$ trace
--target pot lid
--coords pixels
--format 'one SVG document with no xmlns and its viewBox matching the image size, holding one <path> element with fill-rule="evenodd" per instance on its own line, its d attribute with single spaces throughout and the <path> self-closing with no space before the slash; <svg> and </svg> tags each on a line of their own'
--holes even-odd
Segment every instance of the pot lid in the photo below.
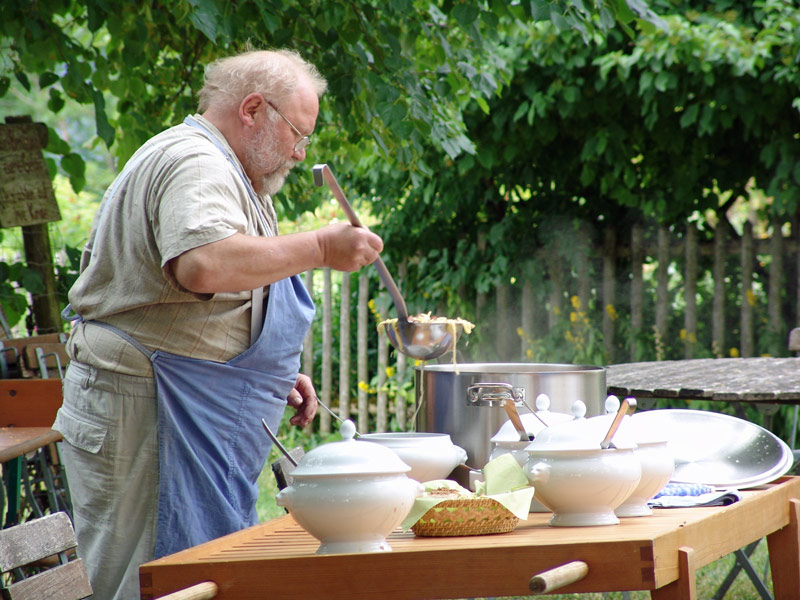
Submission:
<svg viewBox="0 0 800 600">
<path fill-rule="evenodd" d="M 316 476 L 363 475 L 367 474 L 399 474 L 408 472 L 412 468 L 405 463 L 389 448 L 372 442 L 362 441 L 356 442 L 354 438 L 356 430 L 352 421 L 347 420 L 342 423 L 340 430 L 342 441 L 327 443 L 317 447 L 305 454 L 297 466 L 291 473 L 291 477 Z"/>
<path fill-rule="evenodd" d="M 600 444 L 609 430 L 615 415 L 609 414 L 583 419 L 577 419 L 556 424 L 543 429 L 525 449 L 531 451 L 550 451 L 601 450 Z M 634 449 L 636 445 L 629 432 L 620 427 L 612 439 L 613 445 L 619 449 Z"/>
</svg>

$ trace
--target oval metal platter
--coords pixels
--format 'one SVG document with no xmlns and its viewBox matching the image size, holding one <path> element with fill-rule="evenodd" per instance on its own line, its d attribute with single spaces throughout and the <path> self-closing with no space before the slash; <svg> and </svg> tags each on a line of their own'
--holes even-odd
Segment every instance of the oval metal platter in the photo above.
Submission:
<svg viewBox="0 0 800 600">
<path fill-rule="evenodd" d="M 711 485 L 717 488 L 732 488 L 743 489 L 768 483 L 782 476 L 791 469 L 794 459 L 792 451 L 785 442 L 764 428 L 742 419 L 725 414 L 709 411 L 685 409 L 659 409 L 637 413 L 633 418 L 648 427 L 655 427 L 664 432 L 675 461 L 675 470 L 671 481 Z"/>
</svg>

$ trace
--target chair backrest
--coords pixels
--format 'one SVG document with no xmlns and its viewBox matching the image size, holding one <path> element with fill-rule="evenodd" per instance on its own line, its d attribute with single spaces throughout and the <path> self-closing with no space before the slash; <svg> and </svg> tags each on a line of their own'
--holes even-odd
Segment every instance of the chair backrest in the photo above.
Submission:
<svg viewBox="0 0 800 600">
<path fill-rule="evenodd" d="M 79 557 L 69 561 L 69 552 L 77 548 L 77 542 L 71 522 L 65 513 L 57 512 L 38 519 L 31 520 L 15 526 L 0 530 L 0 572 L 13 574 L 15 582 L 2 589 L 4 597 L 13 600 L 77 600 L 91 596 L 92 590 L 84 563 Z M 45 560 L 57 556 L 57 561 Z M 48 566 L 53 562 L 57 562 L 56 566 Z"/>
<path fill-rule="evenodd" d="M 0 376 L 10 378 L 38 378 L 59 377 L 61 370 L 66 367 L 69 360 L 65 347 L 68 335 L 64 333 L 51 333 L 25 337 L 5 339 L 0 340 L 0 349 L 2 364 L 0 364 Z"/>
</svg>

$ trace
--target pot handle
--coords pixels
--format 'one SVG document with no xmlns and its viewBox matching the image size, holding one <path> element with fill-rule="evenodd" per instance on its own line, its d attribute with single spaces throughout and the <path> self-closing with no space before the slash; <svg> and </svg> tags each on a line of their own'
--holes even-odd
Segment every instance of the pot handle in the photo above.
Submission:
<svg viewBox="0 0 800 600">
<path fill-rule="evenodd" d="M 287 507 L 291 504 L 291 500 L 294 495 L 294 489 L 291 485 L 279 491 L 275 497 L 275 501 L 278 506 Z"/>
<path fill-rule="evenodd" d="M 466 450 L 459 446 L 454 446 L 457 459 L 459 465 L 465 464 L 468 458 L 468 454 Z"/>
<path fill-rule="evenodd" d="M 474 384 L 468 387 L 467 392 L 467 397 L 468 405 L 491 406 L 503 405 L 507 401 L 511 401 L 517 404 L 525 401 L 525 388 L 521 387 L 514 387 L 508 383 L 496 382 L 484 382 Z"/>
<path fill-rule="evenodd" d="M 549 479 L 551 467 L 548 463 L 540 462 L 532 466 L 527 473 L 528 480 L 533 484 L 544 483 Z"/>
</svg>

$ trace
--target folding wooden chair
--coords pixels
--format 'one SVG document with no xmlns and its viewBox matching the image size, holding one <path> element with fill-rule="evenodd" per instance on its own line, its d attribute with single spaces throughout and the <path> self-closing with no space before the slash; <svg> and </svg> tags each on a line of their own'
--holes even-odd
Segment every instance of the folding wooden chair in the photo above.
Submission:
<svg viewBox="0 0 800 600">
<path fill-rule="evenodd" d="M 77 543 L 71 521 L 65 513 L 57 512 L 38 519 L 32 520 L 0 531 L 0 569 L 4 574 L 4 578 L 14 581 L 2 589 L 4 597 L 13 600 L 77 600 L 91 596 L 92 590 L 83 560 L 74 556 Z"/>
</svg>

